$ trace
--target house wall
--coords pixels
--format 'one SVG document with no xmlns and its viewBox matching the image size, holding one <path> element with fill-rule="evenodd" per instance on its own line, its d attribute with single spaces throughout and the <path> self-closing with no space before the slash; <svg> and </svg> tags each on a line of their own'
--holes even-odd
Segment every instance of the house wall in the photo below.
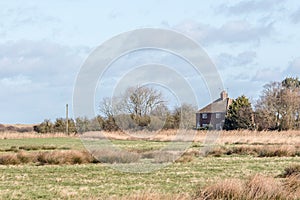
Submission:
<svg viewBox="0 0 300 200">
<path fill-rule="evenodd" d="M 200 125 L 200 127 L 204 127 L 205 124 L 209 125 L 209 124 L 213 126 L 213 129 L 220 129 L 220 126 L 223 127 L 226 113 L 201 113 L 197 113 L 196 118 L 196 125 Z M 207 114 L 207 119 L 203 119 L 203 114 Z M 218 118 L 217 119 L 217 114 L 219 114 L 220 117 Z"/>
</svg>

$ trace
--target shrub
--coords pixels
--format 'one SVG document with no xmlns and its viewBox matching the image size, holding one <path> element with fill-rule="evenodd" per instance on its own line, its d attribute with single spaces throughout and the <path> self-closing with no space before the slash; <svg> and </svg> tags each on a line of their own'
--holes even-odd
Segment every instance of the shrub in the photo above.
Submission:
<svg viewBox="0 0 300 200">
<path fill-rule="evenodd" d="M 244 188 L 243 194 L 246 199 L 283 199 L 285 195 L 281 192 L 283 189 L 280 184 L 279 182 L 275 181 L 275 179 L 273 178 L 267 177 L 260 175 L 256 175 L 249 179 L 251 180 L 246 181 Z"/>
<path fill-rule="evenodd" d="M 284 178 L 294 175 L 292 176 L 299 175 L 300 173 L 300 164 L 294 164 L 296 165 L 292 165 L 290 166 L 285 168 L 283 174 L 280 176 Z"/>
<path fill-rule="evenodd" d="M 5 154 L 1 156 L 0 157 L 0 165 L 14 165 L 19 164 L 19 161 L 16 155 L 17 154 Z"/>
<path fill-rule="evenodd" d="M 17 158 L 20 164 L 21 163 L 27 163 L 34 162 L 34 156 L 30 154 L 24 153 L 26 152 L 20 151 L 22 152 L 17 153 Z"/>
<path fill-rule="evenodd" d="M 228 180 L 221 181 L 213 185 L 209 186 L 202 191 L 203 190 L 200 190 L 196 191 L 195 195 L 196 199 L 202 199 L 200 198 L 207 199 L 239 199 L 240 195 L 241 194 L 243 189 L 241 183 L 240 185 L 239 180 L 230 179 Z"/>
</svg>

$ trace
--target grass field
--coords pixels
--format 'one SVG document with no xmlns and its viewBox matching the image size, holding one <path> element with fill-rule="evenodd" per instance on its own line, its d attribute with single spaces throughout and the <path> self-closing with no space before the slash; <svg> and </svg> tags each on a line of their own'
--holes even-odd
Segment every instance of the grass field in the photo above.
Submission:
<svg viewBox="0 0 300 200">
<path fill-rule="evenodd" d="M 249 132 L 232 132 L 221 134 L 216 144 L 206 156 L 200 156 L 194 152 L 200 151 L 203 146 L 204 137 L 202 132 L 197 136 L 185 155 L 172 164 L 158 170 L 148 173 L 125 173 L 111 168 L 115 164 L 103 163 L 94 163 L 72 164 L 68 163 L 58 164 L 48 164 L 40 165 L 34 162 L 20 163 L 5 165 L 0 165 L 0 199 L 118 199 L 122 197 L 126 199 L 191 199 L 196 198 L 197 192 L 209 187 L 226 179 L 247 180 L 256 174 L 261 174 L 279 183 L 284 182 L 285 178 L 279 177 L 287 167 L 300 164 L 300 132 L 272 132 L 259 133 Z M 54 137 L 39 136 L 33 137 L 32 134 L 27 135 L 15 135 L 6 133 L 5 139 L 0 139 L 0 152 L 1 156 L 17 154 L 24 152 L 29 155 L 44 152 L 58 152 L 81 151 L 85 150 L 80 138 L 75 136 L 66 137 L 61 134 Z M 147 153 L 151 151 L 156 151 L 168 144 L 168 137 L 173 133 L 164 133 L 153 140 L 133 140 L 129 138 L 120 141 L 121 133 L 109 133 L 113 143 L 117 146 L 132 152 Z M 300 183 L 296 182 L 295 195 L 291 199 L 299 199 Z M 118 165 L 130 166 L 134 167 L 137 163 L 118 163 Z"/>
</svg>

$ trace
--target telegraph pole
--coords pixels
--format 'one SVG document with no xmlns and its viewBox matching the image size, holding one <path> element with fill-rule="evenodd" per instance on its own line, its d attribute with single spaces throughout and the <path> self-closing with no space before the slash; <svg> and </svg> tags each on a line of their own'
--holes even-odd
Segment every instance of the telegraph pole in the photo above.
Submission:
<svg viewBox="0 0 300 200">
<path fill-rule="evenodd" d="M 69 130 L 68 117 L 68 104 L 66 104 L 66 134 L 69 135 Z"/>
</svg>

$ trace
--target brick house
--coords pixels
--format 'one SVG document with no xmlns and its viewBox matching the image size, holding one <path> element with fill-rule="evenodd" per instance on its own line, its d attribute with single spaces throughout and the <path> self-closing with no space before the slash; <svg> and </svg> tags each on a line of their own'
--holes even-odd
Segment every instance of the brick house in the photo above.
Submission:
<svg viewBox="0 0 300 200">
<path fill-rule="evenodd" d="M 208 126 L 215 130 L 221 130 L 223 127 L 225 120 L 225 116 L 229 107 L 233 100 L 229 98 L 227 93 L 226 91 L 222 91 L 220 95 L 220 98 L 211 103 L 198 111 L 196 114 L 196 127 L 199 128 L 204 128 Z"/>
</svg>

